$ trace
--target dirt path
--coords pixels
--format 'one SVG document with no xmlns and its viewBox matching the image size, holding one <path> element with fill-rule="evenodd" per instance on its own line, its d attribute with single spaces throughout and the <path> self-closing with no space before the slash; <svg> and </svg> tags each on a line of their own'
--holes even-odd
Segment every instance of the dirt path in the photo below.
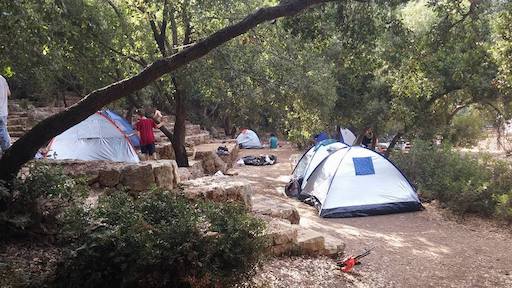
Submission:
<svg viewBox="0 0 512 288">
<path fill-rule="evenodd" d="M 334 269 L 334 262 L 327 258 L 306 259 L 302 258 L 286 258 L 273 260 L 263 267 L 255 279 L 264 287 L 464 287 L 512 287 L 512 233 L 503 231 L 486 221 L 475 219 L 461 222 L 452 219 L 441 209 L 434 205 L 425 205 L 427 210 L 419 212 L 356 218 L 332 219 L 323 219 L 318 217 L 314 208 L 284 196 L 283 188 L 291 171 L 290 155 L 298 153 L 288 145 L 276 150 L 242 150 L 240 156 L 272 153 L 277 156 L 279 162 L 275 165 L 262 167 L 246 166 L 234 168 L 238 173 L 252 182 L 256 193 L 255 202 L 261 194 L 278 202 L 284 202 L 297 207 L 301 217 L 300 225 L 320 232 L 327 238 L 341 239 L 346 245 L 346 253 L 356 254 L 370 247 L 375 247 L 371 255 L 363 259 L 364 265 L 357 267 L 356 273 L 344 274 Z"/>
</svg>

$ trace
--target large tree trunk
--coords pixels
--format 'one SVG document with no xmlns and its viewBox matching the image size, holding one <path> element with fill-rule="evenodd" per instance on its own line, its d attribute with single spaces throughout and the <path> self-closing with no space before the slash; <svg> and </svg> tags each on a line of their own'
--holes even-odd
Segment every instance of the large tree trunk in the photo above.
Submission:
<svg viewBox="0 0 512 288">
<path fill-rule="evenodd" d="M 316 4 L 325 3 L 331 0 L 296 0 L 288 3 L 266 8 L 262 8 L 249 15 L 239 22 L 222 29 L 201 41 L 167 58 L 156 61 L 134 76 L 94 91 L 89 94 L 80 101 L 63 111 L 47 118 L 36 125 L 8 149 L 0 160 L 0 179 L 9 180 L 16 176 L 23 165 L 33 158 L 39 148 L 56 136 L 87 118 L 106 105 L 110 103 L 145 87 L 163 75 L 172 72 L 185 65 L 203 56 L 224 43 L 246 32 L 261 23 L 281 17 L 294 15 L 303 10 Z"/>
<path fill-rule="evenodd" d="M 174 140 L 172 143 L 173 148 L 175 152 L 176 160 L 179 167 L 189 167 L 187 152 L 185 146 L 185 135 L 186 117 L 185 100 L 183 97 L 181 89 L 177 84 L 176 77 L 173 75 L 172 80 L 175 87 L 175 109 L 176 113 L 175 117 L 174 134 Z"/>
</svg>

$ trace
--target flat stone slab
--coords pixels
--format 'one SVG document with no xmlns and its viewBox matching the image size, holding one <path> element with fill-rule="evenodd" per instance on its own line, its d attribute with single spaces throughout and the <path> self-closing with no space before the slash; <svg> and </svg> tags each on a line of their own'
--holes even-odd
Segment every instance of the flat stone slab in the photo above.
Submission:
<svg viewBox="0 0 512 288">
<path fill-rule="evenodd" d="M 249 210 L 252 208 L 252 196 L 253 192 L 250 183 L 246 180 L 238 177 L 220 176 L 210 176 L 182 182 L 183 192 L 185 196 L 191 199 L 204 199 L 219 202 L 236 202 L 242 204 Z"/>
<path fill-rule="evenodd" d="M 256 217 L 262 220 L 266 223 L 266 228 L 264 232 L 264 236 L 268 244 L 267 251 L 270 255 L 277 256 L 296 254 L 297 241 L 298 231 L 298 225 L 293 225 L 284 220 L 262 215 L 256 215 Z"/>
<path fill-rule="evenodd" d="M 325 240 L 322 234 L 313 230 L 301 228 L 298 232 L 297 243 L 298 241 L 298 250 L 301 255 L 308 255 L 312 256 L 323 255 L 325 252 Z"/>
<path fill-rule="evenodd" d="M 253 197 L 253 212 L 257 214 L 270 216 L 270 217 L 283 219 L 288 221 L 292 224 L 299 224 L 300 220 L 300 215 L 296 208 L 292 205 L 286 203 L 282 200 L 277 197 L 268 196 L 268 195 L 255 194 Z"/>
</svg>

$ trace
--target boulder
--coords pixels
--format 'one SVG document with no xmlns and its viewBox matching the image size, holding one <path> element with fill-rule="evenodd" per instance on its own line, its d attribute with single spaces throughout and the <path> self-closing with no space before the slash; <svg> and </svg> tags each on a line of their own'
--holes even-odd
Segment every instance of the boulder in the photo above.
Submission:
<svg viewBox="0 0 512 288">
<path fill-rule="evenodd" d="M 175 155 L 174 150 L 171 143 L 164 143 L 162 144 L 157 144 L 156 148 L 156 152 L 158 155 L 158 159 L 171 159 L 171 160 L 175 159 Z"/>
<path fill-rule="evenodd" d="M 114 169 L 104 170 L 100 170 L 99 172 L 98 181 L 101 186 L 106 187 L 114 187 L 118 184 L 119 184 L 121 178 L 121 174 L 120 170 L 116 169 L 112 168 Z"/>
<path fill-rule="evenodd" d="M 191 199 L 205 199 L 218 202 L 235 202 L 240 203 L 245 206 L 249 211 L 252 207 L 252 189 L 250 183 L 246 180 L 241 178 L 224 176 L 210 176 L 182 182 L 184 188 L 183 192 L 185 196 Z"/>
<path fill-rule="evenodd" d="M 296 208 L 275 196 L 263 195 L 259 194 L 254 196 L 255 203 L 253 207 L 253 212 L 257 214 L 269 216 L 274 218 L 278 218 L 288 220 L 292 224 L 299 224 L 300 220 L 300 215 Z"/>
<path fill-rule="evenodd" d="M 292 225 L 283 220 L 260 215 L 255 216 L 262 220 L 266 223 L 266 228 L 264 232 L 264 236 L 267 240 L 268 246 L 268 252 L 272 255 L 277 256 L 288 255 L 296 252 L 297 246 L 298 229 L 296 225 Z"/>
<path fill-rule="evenodd" d="M 321 233 L 308 229 L 299 229 L 297 238 L 298 244 L 298 252 L 302 255 L 309 255 L 311 256 L 322 255 L 326 252 L 325 245 L 325 240 Z"/>
<path fill-rule="evenodd" d="M 178 169 L 178 173 L 180 181 L 182 182 L 190 180 L 195 178 L 192 178 L 192 174 L 189 169 L 188 167 L 179 167 Z"/>
<path fill-rule="evenodd" d="M 176 187 L 180 181 L 180 177 L 178 171 L 178 167 L 176 161 L 172 160 L 161 160 L 156 162 L 151 162 L 150 166 L 151 164 L 156 185 L 159 187 L 167 189 L 172 189 Z"/>
<path fill-rule="evenodd" d="M 222 171 L 220 172 L 225 173 L 227 170 L 227 164 L 213 151 L 197 151 L 195 156 L 195 160 L 201 160 L 202 162 L 203 169 L 204 173 L 208 175 L 212 175 L 216 173 L 218 171 Z"/>
<path fill-rule="evenodd" d="M 152 186 L 156 184 L 151 164 L 140 164 L 138 165 L 131 165 L 124 167 L 121 171 L 121 184 L 133 191 L 142 191 L 146 190 Z"/>
<path fill-rule="evenodd" d="M 235 164 L 238 158 L 239 149 L 238 145 L 235 144 L 237 143 L 229 143 L 225 145 L 228 149 L 229 153 L 228 155 L 220 155 L 219 157 L 227 164 L 228 168 L 234 167 L 232 166 Z"/>
</svg>

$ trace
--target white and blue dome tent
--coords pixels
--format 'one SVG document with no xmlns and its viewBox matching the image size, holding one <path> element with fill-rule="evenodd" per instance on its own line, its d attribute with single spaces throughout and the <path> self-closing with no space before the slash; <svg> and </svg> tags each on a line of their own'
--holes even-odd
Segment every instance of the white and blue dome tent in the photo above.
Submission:
<svg viewBox="0 0 512 288">
<path fill-rule="evenodd" d="M 311 157 L 304 159 L 304 162 L 308 162 L 307 165 L 303 171 L 294 171 L 294 176 L 302 179 L 301 189 L 304 189 L 309 177 L 315 169 L 322 161 L 333 153 L 341 149 L 349 148 L 346 144 L 338 142 L 334 142 L 328 143 L 330 142 L 324 140 L 320 143 L 316 145 L 309 150 L 313 150 Z M 299 172 L 302 172 L 300 176 Z"/>
<path fill-rule="evenodd" d="M 47 148 L 46 158 L 61 160 L 67 159 L 84 160 L 88 161 L 93 160 L 107 160 L 117 162 L 125 162 L 138 163 L 139 159 L 130 138 L 139 141 L 137 136 L 134 131 L 127 126 L 118 126 L 119 119 L 112 119 L 109 115 L 113 114 L 120 118 L 120 116 L 111 111 L 105 112 L 96 112 L 96 113 L 52 139 Z"/>
<path fill-rule="evenodd" d="M 357 146 L 344 149 L 340 149 L 328 156 L 315 169 L 310 176 L 304 188 L 300 190 L 299 199 L 308 198 L 316 202 L 320 217 L 332 218 L 376 215 L 394 213 L 416 211 L 422 209 L 421 203 L 413 187 L 399 169 L 390 161 L 381 155 L 371 150 Z"/>
<path fill-rule="evenodd" d="M 253 131 L 249 129 L 244 129 L 237 137 L 236 139 L 237 143 L 241 148 L 248 149 L 257 149 L 262 148 L 262 146 L 259 138 L 257 134 Z"/>
<path fill-rule="evenodd" d="M 289 196 L 294 197 L 298 197 L 300 190 L 304 187 L 307 182 L 307 180 L 316 167 L 327 157 L 331 154 L 340 149 L 347 148 L 349 147 L 346 144 L 338 142 L 333 139 L 327 139 L 318 143 L 314 146 L 304 153 L 297 163 L 292 173 L 292 177 L 289 184 L 285 190 L 285 193 Z M 295 182 L 295 185 L 289 185 L 293 182 Z"/>
</svg>

